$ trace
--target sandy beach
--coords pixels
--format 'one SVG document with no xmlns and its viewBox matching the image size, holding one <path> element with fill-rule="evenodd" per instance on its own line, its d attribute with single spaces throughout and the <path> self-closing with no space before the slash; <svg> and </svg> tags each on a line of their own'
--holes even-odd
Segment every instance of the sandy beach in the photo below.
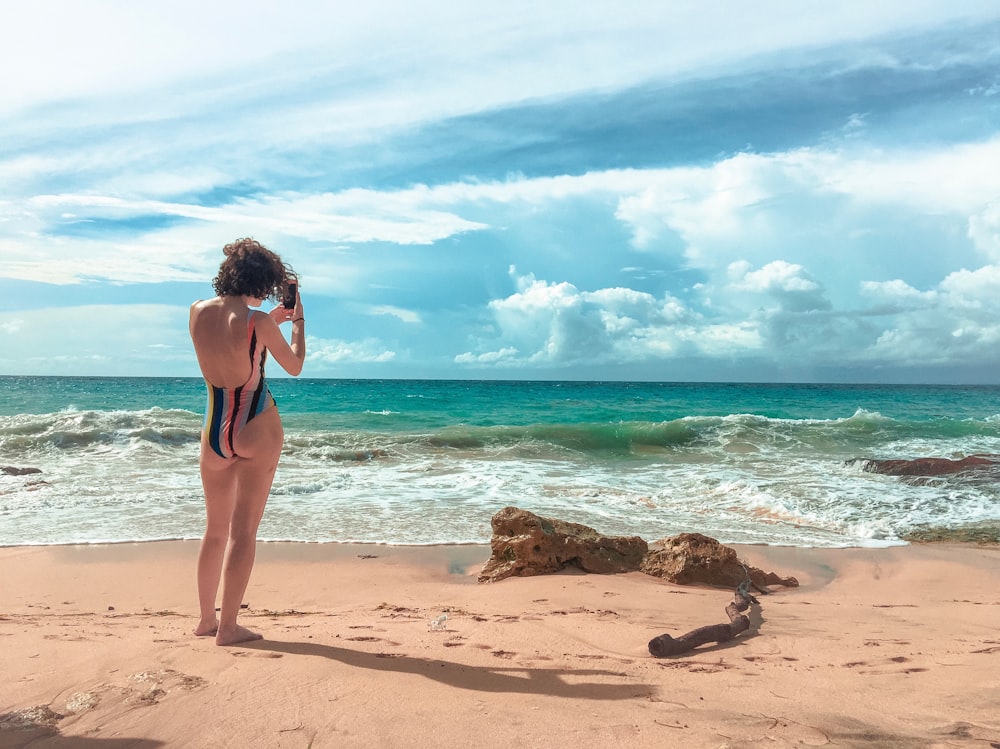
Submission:
<svg viewBox="0 0 1000 749">
<path fill-rule="evenodd" d="M 751 746 L 1000 747 L 1000 548 L 939 544 L 877 549 L 804 549 L 760 546 L 736 547 L 745 562 L 800 579 L 801 586 L 760 597 L 750 633 L 670 659 L 655 659 L 646 652 L 649 639 L 726 621 L 727 590 L 672 585 L 640 573 L 603 576 L 570 572 L 480 585 L 475 578 L 490 552 L 486 546 L 407 547 L 300 544 L 261 544 L 241 622 L 265 635 L 263 641 L 224 648 L 190 634 L 196 616 L 193 542 L 0 548 L 2 595 L 0 614 L 0 746 L 7 747 L 309 747 L 746 747 Z M 430 622 L 447 614 L 439 629 Z"/>
</svg>

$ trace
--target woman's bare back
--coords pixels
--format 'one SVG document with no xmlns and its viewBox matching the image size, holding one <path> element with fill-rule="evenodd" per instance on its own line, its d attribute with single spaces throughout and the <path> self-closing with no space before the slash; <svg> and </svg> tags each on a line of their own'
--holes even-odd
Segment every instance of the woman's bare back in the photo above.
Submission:
<svg viewBox="0 0 1000 749">
<path fill-rule="evenodd" d="M 248 314 L 253 314 L 239 297 L 218 297 L 213 299 L 195 302 L 191 307 L 189 327 L 198 362 L 203 375 L 208 382 L 217 387 L 230 389 L 240 387 L 250 378 L 252 365 L 248 356 Z"/>
</svg>

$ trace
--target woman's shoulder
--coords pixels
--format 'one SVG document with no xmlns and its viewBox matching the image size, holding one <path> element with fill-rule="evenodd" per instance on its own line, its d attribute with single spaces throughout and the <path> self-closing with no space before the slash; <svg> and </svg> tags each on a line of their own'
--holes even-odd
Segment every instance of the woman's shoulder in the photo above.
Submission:
<svg viewBox="0 0 1000 749">
<path fill-rule="evenodd" d="M 193 302 L 190 306 L 190 310 L 192 314 L 199 312 L 211 306 L 218 301 L 218 298 L 206 300 L 200 299 Z"/>
<path fill-rule="evenodd" d="M 226 306 L 224 300 L 219 297 L 197 300 L 190 305 L 190 313 L 192 317 L 198 316 L 207 312 L 210 316 L 214 313 L 218 313 L 224 311 Z"/>
</svg>

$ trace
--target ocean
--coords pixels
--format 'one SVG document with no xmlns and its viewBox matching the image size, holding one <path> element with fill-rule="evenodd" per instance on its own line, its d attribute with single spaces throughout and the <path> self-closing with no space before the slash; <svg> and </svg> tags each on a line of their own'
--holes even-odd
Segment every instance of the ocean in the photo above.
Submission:
<svg viewBox="0 0 1000 749">
<path fill-rule="evenodd" d="M 612 535 L 638 535 L 650 541 L 683 532 L 700 532 L 728 543 L 827 547 L 896 545 L 918 530 L 950 531 L 1000 521 L 1000 485 L 992 468 L 934 477 L 891 476 L 864 471 L 865 460 L 1000 454 L 1000 387 L 607 382 L 362 380 L 277 378 L 268 380 L 285 424 L 285 445 L 259 535 L 262 540 L 412 544 L 488 543 L 491 515 L 508 505 L 583 524 Z M 205 396 L 205 383 L 199 378 L 85 378 L 0 376 L 0 467 L 39 469 L 40 473 L 0 473 L 0 545 L 95 543 L 200 538 L 204 514 L 197 459 Z"/>
</svg>

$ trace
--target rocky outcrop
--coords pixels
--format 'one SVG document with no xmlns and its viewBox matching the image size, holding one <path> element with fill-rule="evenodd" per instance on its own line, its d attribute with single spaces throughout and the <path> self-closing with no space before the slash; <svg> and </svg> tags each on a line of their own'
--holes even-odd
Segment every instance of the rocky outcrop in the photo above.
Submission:
<svg viewBox="0 0 1000 749">
<path fill-rule="evenodd" d="M 643 559 L 640 569 L 646 573 L 680 585 L 697 584 L 734 588 L 748 580 L 760 590 L 770 585 L 798 586 L 798 581 L 793 577 L 781 577 L 775 573 L 744 565 L 739 559 L 735 550 L 720 543 L 715 539 L 696 533 L 684 533 L 656 542 Z"/>
<path fill-rule="evenodd" d="M 910 459 L 857 459 L 847 462 L 852 463 L 861 462 L 862 471 L 897 476 L 935 476 L 951 474 L 972 470 L 980 470 L 1000 467 L 1000 455 L 983 455 L 970 455 L 960 459 L 930 457 Z"/>
<path fill-rule="evenodd" d="M 643 538 L 604 535 L 585 525 L 545 517 L 514 507 L 505 507 L 492 517 L 491 557 L 484 566 L 478 578 L 480 582 L 491 582 L 514 576 L 531 576 L 553 573 L 569 567 L 600 574 L 641 571 L 677 584 L 700 584 L 733 588 L 748 582 L 759 590 L 771 585 L 798 586 L 798 580 L 744 565 L 738 558 L 736 551 L 712 538 L 696 533 L 684 533 L 656 542 L 652 549 Z"/>
<path fill-rule="evenodd" d="M 41 469 L 29 467 L 0 466 L 0 474 L 11 475 L 16 475 L 18 476 L 23 475 L 38 474 L 42 473 Z"/>
<path fill-rule="evenodd" d="M 492 582 L 513 576 L 531 576 L 552 573 L 570 567 L 593 573 L 605 574 L 638 570 L 648 547 L 646 541 L 638 537 L 605 536 L 584 525 L 542 517 L 515 507 L 506 507 L 495 514 L 492 519 L 491 557 L 484 566 L 478 578 L 480 582 Z"/>
</svg>

